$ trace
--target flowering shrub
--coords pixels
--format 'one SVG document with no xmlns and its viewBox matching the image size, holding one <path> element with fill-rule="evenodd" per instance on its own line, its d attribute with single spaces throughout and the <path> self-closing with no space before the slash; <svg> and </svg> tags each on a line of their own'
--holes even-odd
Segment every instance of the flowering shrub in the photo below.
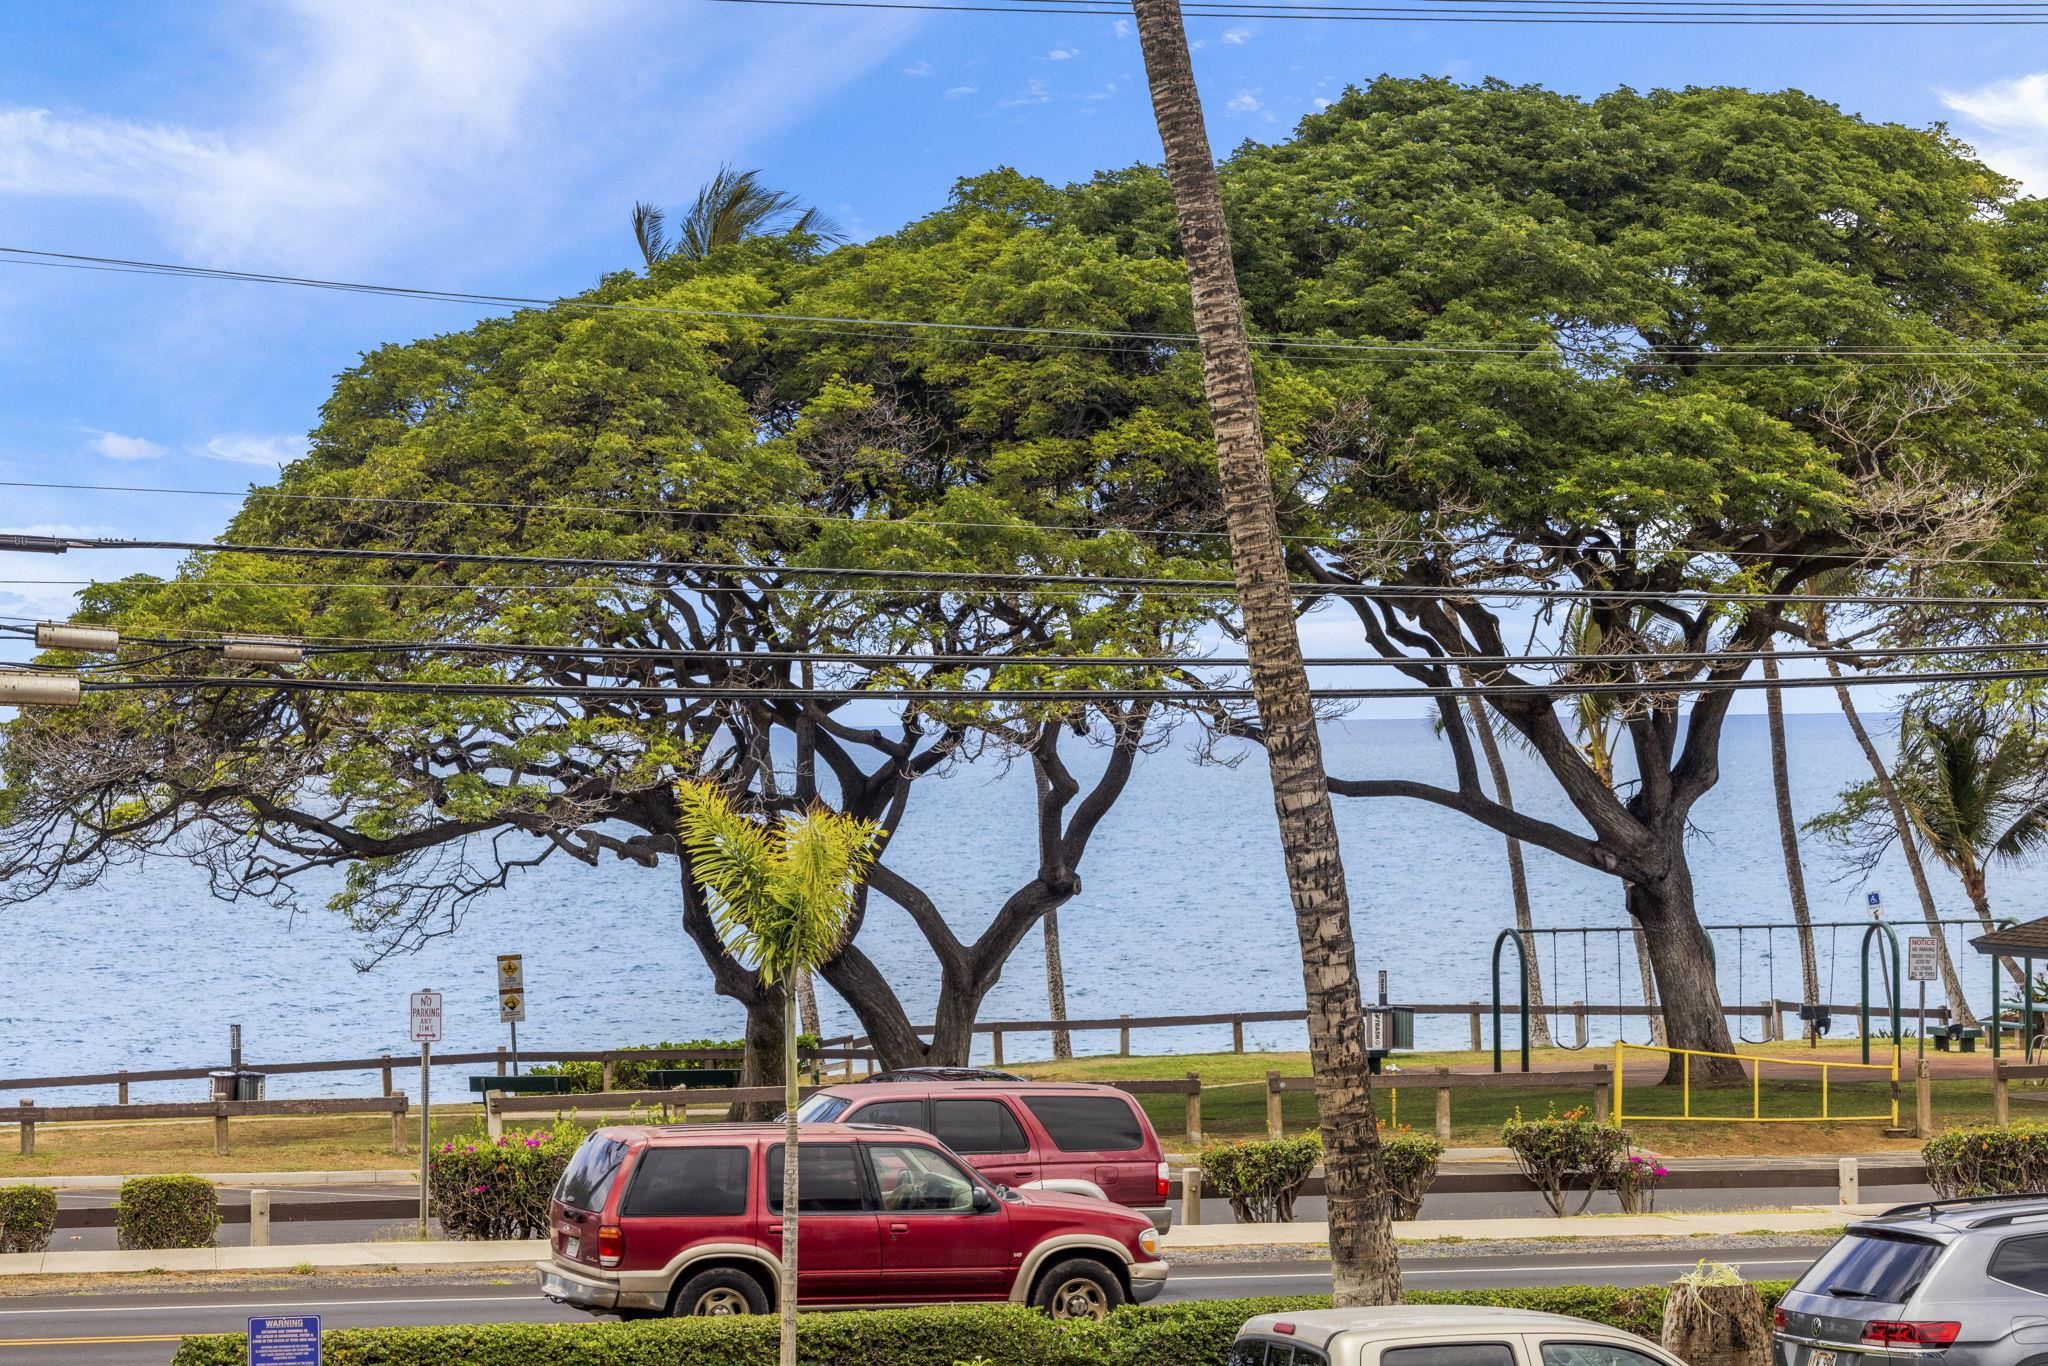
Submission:
<svg viewBox="0 0 2048 1366">
<path fill-rule="evenodd" d="M 549 1196 L 587 1132 L 573 1123 L 559 1122 L 550 1128 L 524 1131 L 509 1129 L 495 1141 L 481 1130 L 438 1145 L 429 1155 L 430 1200 L 445 1237 L 464 1239 L 520 1239 L 546 1236 Z"/>
<path fill-rule="evenodd" d="M 1928 1183 L 1940 1198 L 2023 1193 L 2048 1189 L 2048 1127 L 2037 1123 L 2020 1123 L 2001 1128 L 1993 1126 L 1951 1128 L 1924 1145 L 1923 1155 L 1928 1171 Z"/>
<path fill-rule="evenodd" d="M 1669 1175 L 1668 1169 L 1653 1155 L 1631 1153 L 1615 1167 L 1614 1188 L 1624 1213 L 1647 1213 L 1654 1210 L 1657 1190 Z"/>
<path fill-rule="evenodd" d="M 1552 1107 L 1542 1119 L 1524 1119 L 1519 1109 L 1503 1127 L 1502 1138 L 1524 1173 L 1540 1191 L 1554 1216 L 1565 1215 L 1565 1191 L 1575 1187 L 1586 1192 L 1575 1213 L 1583 1213 L 1596 1192 L 1614 1183 L 1617 1166 L 1630 1147 L 1628 1132 L 1618 1126 L 1592 1120 L 1583 1109 L 1572 1109 L 1559 1116 Z"/>
</svg>

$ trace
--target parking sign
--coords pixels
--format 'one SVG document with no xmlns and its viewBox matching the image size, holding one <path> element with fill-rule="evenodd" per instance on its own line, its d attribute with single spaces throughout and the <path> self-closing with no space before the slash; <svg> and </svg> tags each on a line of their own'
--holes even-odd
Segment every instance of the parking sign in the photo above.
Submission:
<svg viewBox="0 0 2048 1366">
<path fill-rule="evenodd" d="M 427 1043 L 440 1042 L 443 1037 L 443 994 L 436 991 L 419 991 L 410 996 L 410 1037 L 413 1041 Z"/>
</svg>

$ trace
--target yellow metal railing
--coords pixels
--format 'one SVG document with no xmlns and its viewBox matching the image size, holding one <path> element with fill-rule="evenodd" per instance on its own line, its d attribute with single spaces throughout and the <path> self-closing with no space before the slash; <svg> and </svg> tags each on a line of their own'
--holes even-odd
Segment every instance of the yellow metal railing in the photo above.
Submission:
<svg viewBox="0 0 2048 1366">
<path fill-rule="evenodd" d="M 1614 1046 L 1612 1102 L 1612 1122 L 1755 1122 L 1762 1123 L 1869 1122 L 1884 1121 L 1896 1129 L 1899 1121 L 1900 1050 L 1895 1044 L 1888 1064 L 1851 1063 L 1791 1058 L 1750 1056 L 1617 1042 Z M 1680 1114 L 1628 1114 L 1625 1107 L 1625 1060 L 1629 1051 L 1680 1057 L 1682 1109 Z M 1692 1057 L 1727 1058 L 1751 1064 L 1751 1115 L 1694 1115 L 1690 1079 Z M 1820 1072 L 1820 1112 L 1813 1115 L 1762 1115 L 1761 1110 L 1761 1072 L 1765 1064 L 1816 1069 Z M 1876 1072 L 1891 1083 L 1890 1111 L 1877 1114 L 1841 1114 L 1830 1111 L 1830 1071 Z"/>
</svg>

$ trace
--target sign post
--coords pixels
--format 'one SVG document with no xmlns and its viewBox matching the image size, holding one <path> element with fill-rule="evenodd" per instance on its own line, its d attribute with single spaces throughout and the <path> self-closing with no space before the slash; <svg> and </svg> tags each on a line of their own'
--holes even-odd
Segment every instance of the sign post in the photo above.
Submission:
<svg viewBox="0 0 2048 1366">
<path fill-rule="evenodd" d="M 316 1316 L 251 1317 L 248 1321 L 248 1366 L 321 1366 L 322 1356 L 320 1318 Z"/>
<path fill-rule="evenodd" d="M 512 1075 L 519 1076 L 517 1024 L 525 1019 L 525 989 L 523 979 L 523 960 L 520 954 L 507 954 L 497 956 L 497 990 L 500 1020 L 508 1025 L 510 1033 Z"/>
<path fill-rule="evenodd" d="M 413 993 L 410 998 L 410 1038 L 420 1044 L 420 1178 L 418 1232 L 421 1238 L 426 1237 L 429 1215 L 429 1158 L 431 1147 L 430 1087 L 431 1044 L 443 1038 L 443 1000 L 442 993 L 429 989 Z"/>
</svg>

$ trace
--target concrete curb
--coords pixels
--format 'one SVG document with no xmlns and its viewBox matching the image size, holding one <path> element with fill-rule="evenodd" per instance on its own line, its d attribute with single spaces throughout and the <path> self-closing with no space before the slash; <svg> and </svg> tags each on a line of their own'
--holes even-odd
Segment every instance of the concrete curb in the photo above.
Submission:
<svg viewBox="0 0 2048 1366">
<path fill-rule="evenodd" d="M 550 1253 L 546 1239 L 503 1241 L 449 1241 L 329 1244 L 136 1251 L 75 1251 L 0 1255 L 0 1277 L 31 1275 L 82 1275 L 160 1271 L 198 1272 L 219 1271 L 291 1271 L 308 1267 L 316 1271 L 346 1270 L 379 1267 L 432 1270 L 476 1269 L 509 1266 L 527 1268 Z"/>
<path fill-rule="evenodd" d="M 1584 1216 L 1571 1218 L 1438 1219 L 1396 1223 L 1393 1227 L 1396 1242 L 1419 1243 L 1453 1239 L 1480 1241 L 1568 1239 L 1596 1240 L 1653 1237 L 1685 1238 L 1766 1233 L 1776 1234 L 1811 1233 L 1839 1227 L 1847 1220 L 1879 1213 L 1889 1205 L 1874 1204 L 1855 1206 L 1807 1206 L 1771 1211 Z M 1175 1250 L 1212 1249 L 1252 1246 L 1314 1246 L 1328 1243 L 1328 1222 L 1304 1221 L 1284 1224 L 1177 1225 L 1161 1237 L 1162 1252 L 1169 1256 Z"/>
<path fill-rule="evenodd" d="M 418 1184 L 418 1168 L 339 1171 L 196 1173 L 200 1178 L 219 1185 L 270 1189 L 355 1184 Z M 7 1179 L 12 1183 L 39 1186 L 57 1190 L 117 1190 L 130 1176 L 77 1175 L 73 1176 L 25 1176 Z"/>
</svg>

